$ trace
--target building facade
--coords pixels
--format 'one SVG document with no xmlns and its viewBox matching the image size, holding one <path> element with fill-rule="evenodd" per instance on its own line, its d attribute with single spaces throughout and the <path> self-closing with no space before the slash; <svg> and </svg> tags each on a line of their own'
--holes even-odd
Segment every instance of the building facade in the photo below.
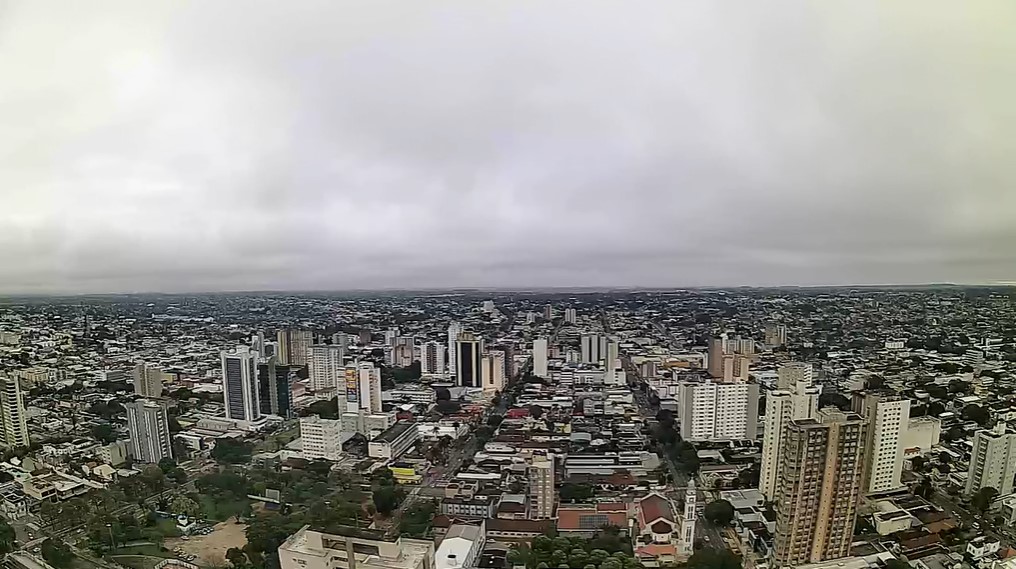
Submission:
<svg viewBox="0 0 1016 569">
<path fill-rule="evenodd" d="M 0 377 L 0 426 L 2 430 L 0 434 L 0 442 L 8 448 L 25 447 L 29 446 L 30 442 L 27 426 L 25 408 L 19 378 Z"/>
<path fill-rule="evenodd" d="M 337 419 L 323 419 L 315 415 L 308 417 L 301 417 L 299 423 L 302 452 L 305 458 L 312 460 L 321 459 L 332 461 L 336 461 L 341 458 L 342 450 L 342 436 L 341 421 Z"/>
<path fill-rule="evenodd" d="M 702 383 L 682 382 L 678 389 L 678 418 L 680 422 L 682 438 L 689 441 L 754 440 L 757 436 L 758 408 L 759 391 L 757 384 L 732 384 L 708 382 Z"/>
<path fill-rule="evenodd" d="M 394 537 L 379 531 L 355 528 L 340 528 L 329 534 L 310 530 L 306 525 L 285 541 L 278 550 L 281 569 L 435 569 L 435 551 L 433 541 Z"/>
<path fill-rule="evenodd" d="M 1006 423 L 1000 421 L 992 430 L 983 429 L 976 432 L 974 437 L 965 493 L 970 495 L 985 487 L 995 488 L 1003 496 L 1013 493 L 1013 480 L 1016 475 L 1016 433 L 1006 433 Z"/>
<path fill-rule="evenodd" d="M 223 392 L 226 418 L 246 422 L 252 422 L 261 418 L 259 385 L 256 366 L 257 354 L 245 346 L 239 346 L 233 352 L 225 351 L 221 353 Z"/>
<path fill-rule="evenodd" d="M 146 398 L 159 398 L 162 394 L 162 381 L 163 371 L 161 368 L 153 366 L 143 362 L 139 362 L 135 366 L 132 374 L 135 393 L 140 396 Z"/>
<path fill-rule="evenodd" d="M 854 396 L 854 411 L 864 418 L 868 425 L 865 453 L 864 491 L 873 494 L 897 490 L 902 487 L 901 477 L 904 458 L 906 431 L 908 427 L 910 404 L 910 400 L 891 393 L 870 392 Z"/>
<path fill-rule="evenodd" d="M 421 345 L 421 352 L 420 356 L 421 368 L 421 373 L 426 374 L 440 374 L 444 372 L 445 368 L 445 363 L 444 359 L 445 353 L 445 347 L 441 343 L 434 341 L 430 341 Z"/>
<path fill-rule="evenodd" d="M 455 353 L 456 357 L 456 385 L 464 387 L 481 387 L 481 361 L 483 350 L 483 341 L 472 334 L 463 332 L 459 335 L 456 341 Z"/>
<path fill-rule="evenodd" d="M 312 391 L 328 391 L 336 389 L 343 378 L 345 365 L 344 361 L 345 355 L 340 346 L 332 345 L 313 345 L 308 348 L 307 360 L 309 379 L 309 386 Z"/>
<path fill-rule="evenodd" d="M 300 367 L 307 365 L 308 350 L 313 343 L 313 334 L 310 330 L 294 329 L 286 329 L 278 331 L 277 336 L 279 363 L 286 365 L 292 365 Z"/>
<path fill-rule="evenodd" d="M 533 341 L 533 374 L 537 377 L 544 378 L 548 378 L 548 340 L 545 338 L 539 338 Z"/>
<path fill-rule="evenodd" d="M 783 447 L 783 436 L 789 421 L 816 417 L 820 390 L 812 384 L 809 364 L 809 373 L 797 373 L 804 368 L 787 366 L 780 367 L 777 386 L 781 387 L 766 394 L 766 405 L 760 475 L 760 491 L 767 500 L 772 501 L 776 499 L 776 491 Z"/>
<path fill-rule="evenodd" d="M 166 410 L 156 402 L 144 399 L 140 399 L 126 405 L 128 424 L 131 439 L 130 446 L 131 455 L 137 462 L 157 464 L 164 458 L 172 458 L 172 446 Z"/>
<path fill-rule="evenodd" d="M 549 519 L 554 517 L 555 484 L 555 467 L 553 453 L 546 456 L 534 456 L 528 470 L 530 506 L 530 519 Z"/>
</svg>

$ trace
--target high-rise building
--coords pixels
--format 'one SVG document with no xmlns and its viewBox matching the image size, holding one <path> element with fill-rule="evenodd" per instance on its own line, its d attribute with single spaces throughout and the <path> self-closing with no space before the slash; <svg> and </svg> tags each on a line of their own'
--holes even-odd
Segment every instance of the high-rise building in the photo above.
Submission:
<svg viewBox="0 0 1016 569">
<path fill-rule="evenodd" d="M 439 374 L 444 372 L 445 366 L 444 358 L 445 354 L 445 348 L 443 344 L 435 341 L 430 341 L 421 345 L 421 353 L 420 357 L 421 367 L 421 373 L 428 374 Z"/>
<path fill-rule="evenodd" d="M 868 426 L 865 445 L 863 490 L 869 494 L 874 494 L 897 490 L 902 487 L 901 479 L 905 448 L 904 443 L 909 420 L 910 401 L 894 393 L 877 391 L 854 395 L 853 410 L 865 420 Z"/>
<path fill-rule="evenodd" d="M 308 362 L 309 386 L 312 391 L 327 391 L 336 389 L 344 375 L 344 353 L 338 345 L 312 345 L 308 352 Z"/>
<path fill-rule="evenodd" d="M 606 338 L 602 338 L 595 334 L 585 334 L 581 336 L 580 345 L 582 363 L 593 364 L 598 364 L 605 355 L 606 347 Z"/>
<path fill-rule="evenodd" d="M 608 338 L 605 345 L 605 349 L 602 354 L 603 360 L 603 364 L 605 369 L 604 382 L 607 385 L 616 385 L 624 382 L 618 381 L 617 367 L 619 363 L 618 343 L 616 339 L 612 338 Z"/>
<path fill-rule="evenodd" d="M 812 385 L 811 374 L 798 373 L 802 368 L 791 365 L 780 368 L 777 384 L 779 388 L 766 394 L 766 403 L 760 476 L 760 491 L 767 500 L 771 501 L 775 500 L 780 468 L 782 464 L 783 439 L 786 427 L 790 421 L 816 417 L 820 389 Z"/>
<path fill-rule="evenodd" d="M 778 370 L 777 389 L 794 389 L 798 383 L 804 382 L 809 386 L 813 385 L 813 367 L 811 363 L 796 362 L 792 362 L 781 366 Z"/>
<path fill-rule="evenodd" d="M 233 352 L 223 351 L 221 357 L 224 402 L 227 419 L 248 422 L 256 421 L 261 418 L 259 386 L 256 365 L 257 355 L 246 346 L 239 346 Z"/>
<path fill-rule="evenodd" d="M 533 341 L 533 374 L 537 377 L 544 378 L 548 378 L 548 340 L 545 338 L 539 338 Z"/>
<path fill-rule="evenodd" d="M 1016 433 L 1007 433 L 1005 421 L 999 421 L 992 430 L 982 429 L 975 432 L 965 491 L 968 496 L 983 488 L 990 487 L 995 489 L 1003 496 L 1013 493 L 1013 481 L 1016 476 Z"/>
<path fill-rule="evenodd" d="M 146 363 L 140 362 L 135 365 L 133 372 L 133 379 L 134 389 L 136 394 L 146 398 L 159 398 L 162 394 L 162 380 L 163 372 L 161 368 L 150 365 Z"/>
<path fill-rule="evenodd" d="M 481 368 L 482 386 L 485 392 L 490 393 L 497 391 L 501 392 L 504 388 L 504 352 L 497 350 L 491 350 L 481 359 Z"/>
<path fill-rule="evenodd" d="M 158 403 L 144 399 L 140 399 L 126 405 L 128 424 L 131 439 L 130 443 L 131 455 L 137 462 L 158 464 L 163 458 L 172 458 L 172 446 L 166 410 Z"/>
<path fill-rule="evenodd" d="M 546 456 L 534 456 L 528 470 L 530 506 L 530 519 L 549 519 L 554 517 L 555 479 L 555 469 L 553 453 Z"/>
<path fill-rule="evenodd" d="M 313 334 L 310 330 L 294 329 L 285 329 L 279 331 L 277 335 L 279 363 L 286 365 L 294 365 L 300 367 L 307 365 L 308 348 L 313 344 Z"/>
<path fill-rule="evenodd" d="M 482 311 L 486 313 L 492 313 L 495 309 L 495 304 L 493 300 L 485 300 L 482 304 Z"/>
<path fill-rule="evenodd" d="M 543 314 L 543 318 L 547 320 L 553 320 L 554 316 L 554 308 L 552 304 L 548 304 L 544 306 Z"/>
<path fill-rule="evenodd" d="M 771 348 L 784 346 L 787 342 L 787 328 L 785 325 L 777 323 L 766 323 L 765 330 L 764 341 L 767 346 Z"/>
<path fill-rule="evenodd" d="M 17 378 L 0 377 L 0 428 L 0 441 L 6 448 L 29 447 L 30 441 L 27 426 L 24 402 L 19 379 Z"/>
<path fill-rule="evenodd" d="M 458 360 L 456 351 L 458 337 L 462 332 L 462 327 L 458 322 L 452 321 L 449 325 L 447 333 L 448 340 L 447 343 L 448 349 L 447 370 L 449 375 L 453 377 L 457 377 L 457 366 Z"/>
<path fill-rule="evenodd" d="M 456 342 L 456 385 L 466 387 L 481 387 L 481 359 L 483 351 L 483 341 L 470 333 L 464 332 L 458 335 Z"/>
<path fill-rule="evenodd" d="M 830 408 L 820 410 L 816 418 L 790 421 L 784 435 L 783 465 L 780 469 L 776 505 L 777 519 L 775 540 L 774 567 L 794 567 L 849 556 L 862 487 L 863 455 L 865 436 L 865 422 L 859 415 Z"/>
<path fill-rule="evenodd" d="M 347 365 L 344 372 L 345 380 L 345 407 L 340 402 L 340 410 L 349 413 L 380 413 L 382 409 L 381 394 L 381 378 L 380 369 L 370 362 L 363 362 Z"/>
<path fill-rule="evenodd" d="M 415 359 L 415 338 L 410 336 L 396 338 L 394 344 L 391 348 L 390 364 L 396 367 L 407 367 L 411 365 Z"/>
<path fill-rule="evenodd" d="M 370 330 L 365 329 L 361 329 L 358 334 L 358 343 L 363 346 L 369 345 L 372 341 L 372 334 Z"/>
<path fill-rule="evenodd" d="M 684 514 L 681 527 L 681 538 L 679 544 L 679 552 L 686 557 L 692 555 L 694 546 L 696 521 L 698 516 L 697 507 L 697 491 L 695 486 L 694 479 L 690 479 L 686 488 Z"/>
<path fill-rule="evenodd" d="M 390 347 L 395 346 L 396 342 L 400 335 L 400 329 L 397 327 L 391 327 L 385 331 L 385 346 Z"/>
<path fill-rule="evenodd" d="M 564 322 L 568 324 L 576 324 L 577 320 L 577 313 L 576 309 L 572 308 L 566 308 L 564 311 Z"/>
<path fill-rule="evenodd" d="M 710 376 L 719 381 L 728 382 L 743 382 L 748 380 L 749 374 L 750 357 L 754 352 L 754 341 L 749 338 L 734 337 L 730 339 L 725 332 L 718 337 L 710 339 L 708 345 L 708 353 L 707 370 Z"/>
<path fill-rule="evenodd" d="M 321 459 L 332 461 L 340 460 L 342 452 L 342 444 L 341 423 L 340 419 L 323 419 L 318 416 L 300 417 L 299 426 L 303 457 L 310 460 Z"/>
<path fill-rule="evenodd" d="M 678 415 L 680 422 L 682 438 L 691 442 L 700 441 L 755 440 L 757 435 L 758 409 L 759 390 L 757 384 L 731 384 L 708 382 L 703 383 L 683 382 L 678 386 Z"/>
<path fill-rule="evenodd" d="M 291 418 L 293 414 L 292 401 L 292 387 L 298 371 L 297 367 L 278 364 L 275 357 L 270 357 L 258 364 L 258 374 L 260 410 L 262 414 L 270 414 L 285 418 Z"/>
</svg>

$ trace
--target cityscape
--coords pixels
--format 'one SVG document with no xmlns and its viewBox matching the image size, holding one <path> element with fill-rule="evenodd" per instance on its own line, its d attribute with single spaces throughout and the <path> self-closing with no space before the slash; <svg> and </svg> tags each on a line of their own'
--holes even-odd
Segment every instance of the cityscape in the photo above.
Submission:
<svg viewBox="0 0 1016 569">
<path fill-rule="evenodd" d="M 1016 293 L 1010 288 L 938 286 L 889 288 L 479 291 L 94 296 L 10 298 L 0 305 L 2 476 L 1 531 L 9 565 L 20 567 L 214 567 L 292 569 L 436 569 L 729 567 L 776 568 L 1000 568 L 1016 566 L 1016 430 L 1008 425 L 1016 418 Z"/>
</svg>

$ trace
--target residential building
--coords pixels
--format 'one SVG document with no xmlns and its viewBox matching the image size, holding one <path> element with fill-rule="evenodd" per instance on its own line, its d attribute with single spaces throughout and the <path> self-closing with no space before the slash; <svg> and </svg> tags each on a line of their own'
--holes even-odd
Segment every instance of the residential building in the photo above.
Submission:
<svg viewBox="0 0 1016 569">
<path fill-rule="evenodd" d="M 581 336 L 580 341 L 581 362 L 589 364 L 599 364 L 602 359 L 606 356 L 606 345 L 608 338 L 599 336 L 595 334 L 586 334 Z"/>
<path fill-rule="evenodd" d="M 455 345 L 456 365 L 456 385 L 464 387 L 481 387 L 481 359 L 483 351 L 483 340 L 466 331 L 458 335 Z"/>
<path fill-rule="evenodd" d="M 555 466 L 553 453 L 545 456 L 534 456 L 528 470 L 530 505 L 530 519 L 549 519 L 554 517 L 555 483 Z"/>
<path fill-rule="evenodd" d="M 708 345 L 708 351 L 707 370 L 710 376 L 716 380 L 728 383 L 733 382 L 746 382 L 749 377 L 750 356 L 754 353 L 754 342 L 749 338 L 736 337 L 731 339 L 726 334 L 722 334 L 718 337 L 710 339 Z"/>
<path fill-rule="evenodd" d="M 458 361 L 457 352 L 457 343 L 459 335 L 463 332 L 461 324 L 453 320 L 449 325 L 447 333 L 447 343 L 448 349 L 447 370 L 448 374 L 453 377 L 457 377 L 457 365 Z"/>
<path fill-rule="evenodd" d="M 299 367 L 307 365 L 308 350 L 313 343 L 313 334 L 311 330 L 293 329 L 286 329 L 278 331 L 277 336 L 279 363 L 286 365 L 293 365 Z"/>
<path fill-rule="evenodd" d="M 533 375 L 537 377 L 544 378 L 548 378 L 548 340 L 545 338 L 539 338 L 533 341 Z"/>
<path fill-rule="evenodd" d="M 380 413 L 382 409 L 381 392 L 381 376 L 380 369 L 374 366 L 373 362 L 359 362 L 361 363 L 347 365 L 344 371 L 345 377 L 345 408 L 340 404 L 340 410 L 353 413 L 362 412 L 370 414 L 375 413 Z"/>
<path fill-rule="evenodd" d="M 30 441 L 27 426 L 23 395 L 18 378 L 0 377 L 0 429 L 0 444 L 8 448 L 29 447 Z"/>
<path fill-rule="evenodd" d="M 368 442 L 368 455 L 373 458 L 392 460 L 397 458 L 416 443 L 419 438 L 419 432 L 415 423 L 406 421 L 400 421 Z"/>
<path fill-rule="evenodd" d="M 618 343 L 616 339 L 612 338 L 607 338 L 605 345 L 605 350 L 602 354 L 605 371 L 604 378 L 604 384 L 608 385 L 615 385 L 619 384 L 618 368 L 619 362 Z"/>
<path fill-rule="evenodd" d="M 505 381 L 504 374 L 505 363 L 504 362 L 504 351 L 492 350 L 482 357 L 481 366 L 482 387 L 485 393 L 499 392 L 503 391 Z"/>
<path fill-rule="evenodd" d="M 868 392 L 854 396 L 854 411 L 864 419 L 868 425 L 866 436 L 864 466 L 864 491 L 869 494 L 899 490 L 902 486 L 901 478 L 904 459 L 906 432 L 909 420 L 910 401 L 894 393 L 884 392 Z"/>
<path fill-rule="evenodd" d="M 464 518 L 485 519 L 495 517 L 496 513 L 496 500 L 494 496 L 454 496 L 445 498 L 441 501 L 440 508 L 440 513 L 446 515 L 458 518 Z"/>
<path fill-rule="evenodd" d="M 865 422 L 859 415 L 830 408 L 820 410 L 815 418 L 793 420 L 786 426 L 782 454 L 783 465 L 779 470 L 779 480 L 775 504 L 777 513 L 774 559 L 775 567 L 794 567 L 849 556 L 863 483 L 863 467 L 865 432 Z"/>
<path fill-rule="evenodd" d="M 568 324 L 576 324 L 577 320 L 577 313 L 576 309 L 572 308 L 566 308 L 564 311 L 564 322 Z"/>
<path fill-rule="evenodd" d="M 306 417 L 301 417 L 299 424 L 301 444 L 301 449 L 304 457 L 310 460 L 321 459 L 332 461 L 336 461 L 341 458 L 342 450 L 342 434 L 341 421 L 337 419 L 322 419 L 318 415 Z"/>
<path fill-rule="evenodd" d="M 782 464 L 783 437 L 786 427 L 791 420 L 808 419 L 816 416 L 820 389 L 812 385 L 810 364 L 782 366 L 778 372 L 778 389 L 767 393 L 764 426 L 759 491 L 770 501 L 775 500 L 780 468 Z M 803 365 L 807 365 L 807 373 L 802 373 Z"/>
<path fill-rule="evenodd" d="M 420 358 L 422 374 L 440 374 L 444 372 L 445 368 L 445 363 L 444 359 L 445 353 L 445 348 L 443 344 L 435 341 L 430 341 L 421 345 L 421 353 Z"/>
<path fill-rule="evenodd" d="M 153 366 L 143 362 L 140 362 L 135 365 L 133 372 L 133 382 L 135 394 L 145 398 L 157 398 L 161 397 L 163 388 L 162 381 L 163 371 L 161 368 Z"/>
<path fill-rule="evenodd" d="M 1003 496 L 1013 494 L 1013 481 L 1016 474 L 1016 433 L 1006 433 L 1006 423 L 1000 421 L 991 430 L 983 429 L 975 433 L 965 492 L 970 495 L 985 487 L 995 488 Z"/>
<path fill-rule="evenodd" d="M 335 390 L 344 376 L 345 361 L 345 355 L 340 346 L 323 344 L 321 345 L 313 345 L 308 348 L 307 360 L 309 379 L 309 388 L 313 391 L 326 391 Z"/>
<path fill-rule="evenodd" d="M 226 418 L 246 422 L 253 422 L 261 418 L 259 385 L 256 366 L 257 354 L 253 352 L 246 346 L 239 346 L 233 351 L 221 351 L 221 359 L 223 390 Z"/>
<path fill-rule="evenodd" d="M 99 448 L 97 456 L 100 461 L 113 467 L 119 467 L 125 463 L 130 455 L 132 442 L 120 440 L 106 445 Z"/>
<path fill-rule="evenodd" d="M 785 346 L 787 342 L 787 329 L 786 325 L 777 323 L 767 323 L 765 327 L 764 342 L 768 347 L 772 348 Z"/>
<path fill-rule="evenodd" d="M 435 569 L 435 553 L 433 541 L 394 537 L 381 531 L 356 528 L 335 528 L 336 533 L 324 533 L 310 530 L 307 525 L 284 541 L 278 550 L 281 569 Z"/>
<path fill-rule="evenodd" d="M 159 404 L 153 401 L 145 399 L 140 399 L 126 405 L 128 424 L 131 439 L 130 446 L 131 455 L 136 462 L 157 464 L 164 458 L 172 458 L 172 446 L 166 410 Z"/>
<path fill-rule="evenodd" d="M 682 438 L 689 441 L 756 440 L 757 434 L 759 389 L 757 384 L 739 383 L 717 383 L 708 381 L 703 383 L 683 382 L 678 386 L 678 418 L 680 422 Z"/>
<path fill-rule="evenodd" d="M 777 389 L 791 390 L 796 388 L 798 384 L 803 383 L 807 386 L 812 386 L 814 373 L 812 364 L 800 362 L 792 362 L 781 366 L 778 371 Z"/>
</svg>

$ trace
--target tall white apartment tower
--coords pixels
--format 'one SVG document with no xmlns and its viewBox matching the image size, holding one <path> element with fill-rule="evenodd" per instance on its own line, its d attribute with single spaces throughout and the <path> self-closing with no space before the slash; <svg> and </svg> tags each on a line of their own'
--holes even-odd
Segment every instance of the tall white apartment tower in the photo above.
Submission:
<svg viewBox="0 0 1016 569">
<path fill-rule="evenodd" d="M 307 355 L 308 349 L 313 343 L 313 334 L 311 330 L 293 329 L 284 329 L 277 332 L 278 353 L 279 363 L 286 365 L 302 366 L 307 365 Z"/>
<path fill-rule="evenodd" d="M 27 426 L 23 396 L 18 378 L 0 377 L 0 429 L 0 443 L 8 448 L 25 447 L 29 446 L 30 441 Z"/>
<path fill-rule="evenodd" d="M 678 395 L 680 430 L 682 438 L 690 442 L 705 441 L 755 440 L 757 435 L 758 405 L 758 384 L 729 384 L 709 382 L 703 383 L 683 382 L 678 385 Z"/>
<path fill-rule="evenodd" d="M 159 398 L 162 394 L 162 369 L 139 361 L 135 366 L 133 373 L 133 379 L 134 389 L 136 394 L 146 398 Z"/>
<path fill-rule="evenodd" d="M 537 377 L 544 378 L 548 378 L 548 340 L 545 338 L 539 338 L 533 341 L 533 374 Z"/>
<path fill-rule="evenodd" d="M 549 519 L 554 517 L 555 477 L 555 466 L 553 453 L 546 456 L 534 456 L 528 470 L 530 503 L 530 519 Z"/>
<path fill-rule="evenodd" d="M 452 321 L 449 325 L 447 333 L 448 340 L 447 343 L 448 349 L 447 370 L 449 375 L 455 378 L 457 370 L 457 344 L 458 337 L 462 332 L 462 325 L 456 321 Z"/>
<path fill-rule="evenodd" d="M 238 346 L 233 352 L 223 351 L 221 357 L 225 410 L 227 419 L 250 422 L 260 419 L 261 415 L 260 408 L 259 385 L 257 374 L 257 354 L 253 352 L 246 346 Z"/>
<path fill-rule="evenodd" d="M 601 352 L 601 338 L 594 334 L 581 335 L 580 346 L 582 363 L 594 364 L 598 364 L 603 355 Z"/>
<path fill-rule="evenodd" d="M 138 462 L 156 464 L 164 458 L 172 458 L 172 447 L 167 414 L 164 408 L 155 402 L 143 398 L 126 405 L 128 424 L 131 439 L 130 443 L 131 455 Z"/>
<path fill-rule="evenodd" d="M 443 344 L 435 341 L 430 341 L 421 345 L 421 354 L 420 358 L 421 366 L 421 372 L 425 374 L 439 374 L 444 372 L 445 366 L 444 355 L 445 357 L 445 348 Z"/>
<path fill-rule="evenodd" d="M 570 324 L 576 324 L 577 320 L 577 313 L 576 309 L 572 308 L 566 308 L 564 311 L 564 322 Z"/>
<path fill-rule="evenodd" d="M 337 389 L 344 372 L 344 353 L 339 345 L 312 345 L 308 350 L 308 358 L 309 388 L 314 391 L 325 391 Z"/>
<path fill-rule="evenodd" d="M 790 421 L 814 418 L 817 414 L 820 389 L 812 385 L 810 364 L 791 364 L 779 368 L 777 384 L 779 388 L 766 394 L 766 405 L 760 478 L 760 491 L 767 500 L 775 501 L 776 494 L 783 458 L 785 430 Z"/>
<path fill-rule="evenodd" d="M 617 340 L 613 338 L 608 338 L 606 344 L 606 349 L 602 355 L 605 370 L 604 381 L 605 385 L 615 385 L 619 384 L 617 370 L 619 353 L 618 352 L 618 344 Z"/>
<path fill-rule="evenodd" d="M 381 378 L 380 369 L 370 362 L 360 362 L 362 363 L 348 365 L 345 369 L 345 407 L 340 403 L 340 411 L 351 413 L 365 412 L 369 414 L 380 413 L 382 409 L 381 394 Z"/>
<path fill-rule="evenodd" d="M 901 477 L 904 458 L 904 447 L 909 419 L 910 401 L 894 393 L 869 392 L 854 398 L 854 411 L 867 421 L 862 488 L 868 495 L 896 490 L 902 487 Z"/>
<path fill-rule="evenodd" d="M 995 488 L 1003 496 L 1013 493 L 1013 481 L 1016 474 L 1016 433 L 1006 433 L 1006 422 L 999 421 L 992 430 L 982 429 L 975 433 L 965 492 L 968 496 L 985 487 Z"/>
</svg>

